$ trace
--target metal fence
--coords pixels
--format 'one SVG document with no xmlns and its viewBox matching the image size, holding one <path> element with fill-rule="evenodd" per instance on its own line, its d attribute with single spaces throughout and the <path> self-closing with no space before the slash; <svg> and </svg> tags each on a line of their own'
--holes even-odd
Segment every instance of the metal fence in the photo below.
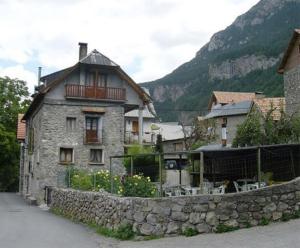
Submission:
<svg viewBox="0 0 300 248">
<path fill-rule="evenodd" d="M 156 190 L 155 196 L 163 197 L 184 195 L 203 194 L 222 194 L 232 192 L 252 190 L 272 184 L 280 183 L 284 181 L 288 181 L 300 175 L 300 145 L 284 145 L 238 148 L 202 149 L 196 151 L 171 153 L 157 153 L 133 155 L 112 156 L 110 159 L 109 168 L 107 172 L 105 182 L 103 182 L 103 177 L 98 176 L 102 169 L 87 172 L 89 176 L 86 187 L 95 191 L 99 190 L 99 184 L 104 185 L 104 190 L 114 193 L 118 193 L 118 188 L 124 181 L 124 172 L 125 170 L 125 177 L 132 177 L 135 175 L 149 177 Z M 75 168 L 69 166 L 68 169 L 59 173 L 57 177 L 57 185 L 60 187 L 76 187 L 72 179 L 76 173 L 80 173 Z M 120 171 L 120 162 L 125 166 L 124 170 Z"/>
</svg>

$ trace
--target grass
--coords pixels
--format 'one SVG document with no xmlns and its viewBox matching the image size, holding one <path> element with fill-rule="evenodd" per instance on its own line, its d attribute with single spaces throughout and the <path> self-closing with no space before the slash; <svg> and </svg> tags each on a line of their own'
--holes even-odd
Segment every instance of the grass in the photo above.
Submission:
<svg viewBox="0 0 300 248">
<path fill-rule="evenodd" d="M 260 222 L 259 225 L 264 226 L 269 225 L 270 221 L 271 220 L 265 217 L 263 217 Z"/>
<path fill-rule="evenodd" d="M 189 237 L 194 236 L 198 234 L 198 231 L 196 229 L 192 228 L 186 228 L 182 233 L 184 236 Z"/>
<path fill-rule="evenodd" d="M 224 224 L 220 224 L 216 227 L 216 231 L 214 232 L 218 233 L 222 233 L 235 231 L 239 229 L 239 227 L 237 227 L 229 226 Z"/>
</svg>

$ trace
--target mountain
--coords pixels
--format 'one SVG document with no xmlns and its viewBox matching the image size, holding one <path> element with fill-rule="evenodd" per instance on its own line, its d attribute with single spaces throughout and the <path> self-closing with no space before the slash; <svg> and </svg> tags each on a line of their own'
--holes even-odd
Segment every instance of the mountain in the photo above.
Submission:
<svg viewBox="0 0 300 248">
<path fill-rule="evenodd" d="M 294 29 L 300 27 L 300 0 L 262 0 L 247 12 L 239 17 L 229 26 L 225 30 L 218 32 L 212 36 L 209 42 L 200 49 L 192 60 L 180 66 L 172 72 L 160 79 L 151 82 L 143 83 L 142 87 L 148 87 L 153 98 L 157 113 L 165 121 L 174 121 L 189 116 L 193 116 L 203 114 L 207 108 L 209 98 L 213 90 L 240 91 L 259 91 L 268 96 L 283 96 L 283 77 L 277 74 L 278 65 L 288 44 L 290 38 Z"/>
</svg>

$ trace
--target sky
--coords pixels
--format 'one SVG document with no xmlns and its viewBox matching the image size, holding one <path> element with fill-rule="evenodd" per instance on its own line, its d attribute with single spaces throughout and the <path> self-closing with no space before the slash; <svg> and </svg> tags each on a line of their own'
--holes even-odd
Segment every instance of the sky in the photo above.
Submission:
<svg viewBox="0 0 300 248">
<path fill-rule="evenodd" d="M 192 59 L 200 48 L 208 42 L 213 34 L 229 26 L 237 17 L 245 12 L 258 2 L 258 0 L 104 0 L 0 0 L 0 28 L 1 32 L 0 47 L 0 76 L 7 76 L 24 80 L 28 83 L 29 91 L 33 92 L 34 87 L 37 83 L 37 67 L 42 66 L 42 76 L 73 65 L 78 61 L 78 42 L 88 42 L 88 51 L 96 49 L 107 56 L 119 65 L 138 83 L 154 80 L 160 78 L 174 70 L 180 65 Z"/>
</svg>

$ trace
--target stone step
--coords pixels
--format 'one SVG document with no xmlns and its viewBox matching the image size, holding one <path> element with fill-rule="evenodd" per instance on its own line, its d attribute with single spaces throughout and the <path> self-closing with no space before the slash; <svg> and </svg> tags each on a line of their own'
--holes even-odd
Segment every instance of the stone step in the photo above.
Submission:
<svg viewBox="0 0 300 248">
<path fill-rule="evenodd" d="M 25 201 L 30 205 L 37 206 L 37 201 L 33 196 L 29 196 L 25 198 Z"/>
</svg>

